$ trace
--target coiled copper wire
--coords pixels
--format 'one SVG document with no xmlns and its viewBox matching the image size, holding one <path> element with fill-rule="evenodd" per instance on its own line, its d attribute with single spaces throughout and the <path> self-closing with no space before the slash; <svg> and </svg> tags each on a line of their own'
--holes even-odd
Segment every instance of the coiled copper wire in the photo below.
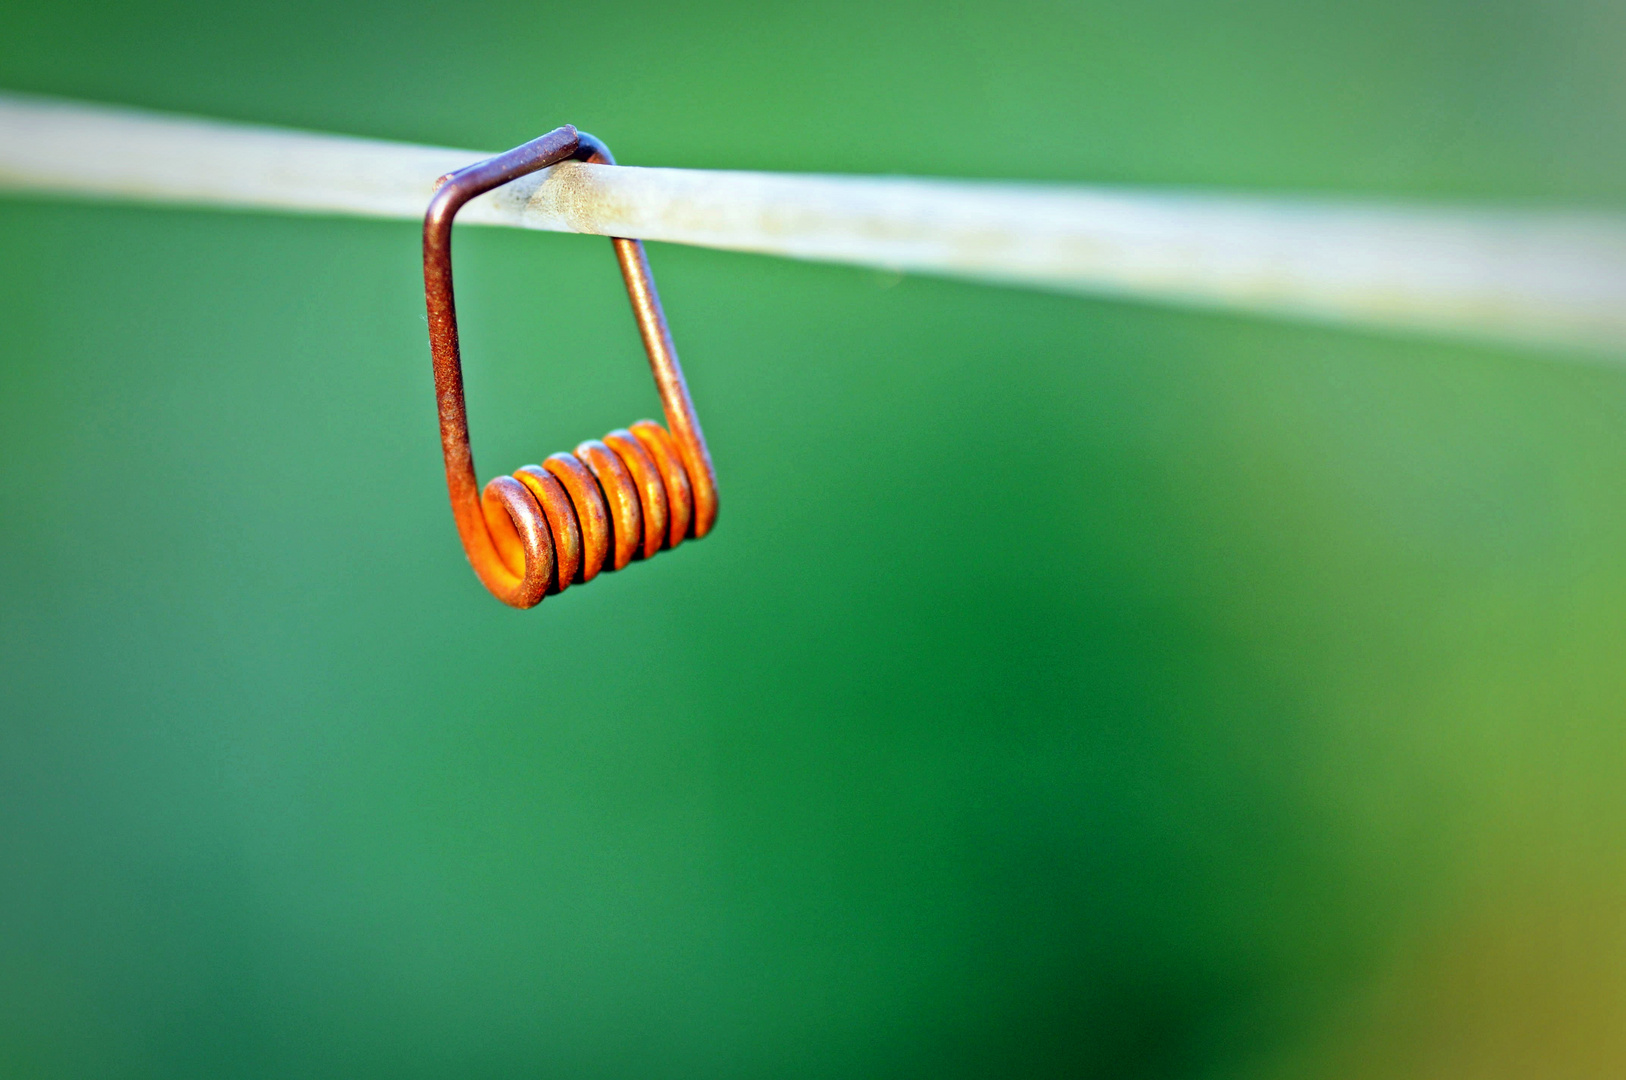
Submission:
<svg viewBox="0 0 1626 1080">
<path fill-rule="evenodd" d="M 477 576 L 495 596 L 514 607 L 527 608 L 570 586 L 710 532 L 719 506 L 714 472 L 641 242 L 620 237 L 612 240 L 663 406 L 667 428 L 647 419 L 579 444 L 572 453 L 559 453 L 478 487 L 469 441 L 452 277 L 451 227 L 458 210 L 474 197 L 528 173 L 568 159 L 614 165 L 610 151 L 596 139 L 567 125 L 511 151 L 446 176 L 429 204 L 424 223 L 424 267 L 430 338 L 448 488 L 459 537 Z"/>
</svg>

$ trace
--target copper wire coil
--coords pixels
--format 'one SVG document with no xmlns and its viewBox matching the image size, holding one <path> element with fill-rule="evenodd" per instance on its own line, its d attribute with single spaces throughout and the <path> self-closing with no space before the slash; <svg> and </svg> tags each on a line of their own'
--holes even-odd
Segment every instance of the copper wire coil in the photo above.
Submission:
<svg viewBox="0 0 1626 1080">
<path fill-rule="evenodd" d="M 492 594 L 512 607 L 527 608 L 568 587 L 710 532 L 718 511 L 717 487 L 708 449 L 676 353 L 642 244 L 635 239 L 611 239 L 669 427 L 645 419 L 505 476 L 498 476 L 478 489 L 469 437 L 451 262 L 452 221 L 467 200 L 526 174 L 568 159 L 613 165 L 613 157 L 600 141 L 567 125 L 506 153 L 446 176 L 424 215 L 424 264 L 427 310 L 446 475 L 455 524 L 473 570 Z"/>
<path fill-rule="evenodd" d="M 544 582 L 547 596 L 592 579 L 603 570 L 618 570 L 708 531 L 715 511 L 703 519 L 695 513 L 695 485 L 669 432 L 653 420 L 640 420 L 626 429 L 613 430 L 602 439 L 582 442 L 573 453 L 555 453 L 539 465 L 529 465 L 488 482 L 482 494 L 482 509 L 490 536 L 505 567 L 515 576 L 529 582 Z M 699 501 L 715 506 L 715 493 L 707 491 Z"/>
</svg>

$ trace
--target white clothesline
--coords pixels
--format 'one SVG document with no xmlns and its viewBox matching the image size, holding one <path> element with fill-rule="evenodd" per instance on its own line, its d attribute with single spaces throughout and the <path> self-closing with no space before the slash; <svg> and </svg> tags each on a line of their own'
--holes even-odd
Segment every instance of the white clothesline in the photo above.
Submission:
<svg viewBox="0 0 1626 1080">
<path fill-rule="evenodd" d="M 470 203 L 459 222 L 624 236 L 1084 293 L 1493 339 L 1576 345 L 1626 356 L 1626 215 L 1546 209 L 1471 209 L 1365 201 L 990 182 L 603 166 L 570 163 L 534 174 Z M 411 219 L 422 216 L 437 177 L 487 154 L 227 122 L 0 93 L 0 189 L 189 205 Z"/>
</svg>

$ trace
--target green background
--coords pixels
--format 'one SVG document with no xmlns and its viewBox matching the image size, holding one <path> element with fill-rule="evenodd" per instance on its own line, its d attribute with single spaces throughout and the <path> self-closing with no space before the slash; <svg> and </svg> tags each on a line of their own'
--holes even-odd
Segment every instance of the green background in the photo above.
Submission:
<svg viewBox="0 0 1626 1080">
<path fill-rule="evenodd" d="M 650 253 L 718 466 L 724 508 L 714 536 L 517 614 L 484 594 L 457 548 L 439 467 L 415 225 L 4 199 L 0 220 L 0 1073 L 27 1077 L 1288 1077 L 1619 1077 L 1626 1062 L 1626 372 L 1596 358 L 1324 329 L 653 245 Z M 533 4 L 83 5 L 29 0 L 0 6 L 0 87 L 412 141 L 500 150 L 566 121 L 605 137 L 624 163 L 1184 185 L 1626 207 L 1626 7 L 1608 2 L 545 6 Z M 607 243 L 603 239 L 468 229 L 458 242 L 471 418 L 483 478 L 657 410 Z"/>
</svg>

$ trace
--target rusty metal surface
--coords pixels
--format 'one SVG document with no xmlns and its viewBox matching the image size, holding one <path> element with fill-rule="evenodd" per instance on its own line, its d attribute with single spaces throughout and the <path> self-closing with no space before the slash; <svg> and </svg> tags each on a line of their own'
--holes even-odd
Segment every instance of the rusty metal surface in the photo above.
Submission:
<svg viewBox="0 0 1626 1080">
<path fill-rule="evenodd" d="M 469 441 L 452 273 L 451 228 L 458 211 L 471 199 L 529 173 L 568 160 L 615 164 L 602 142 L 567 125 L 503 154 L 446 176 L 431 200 L 424 221 L 424 270 L 430 339 L 447 484 L 456 527 L 474 572 L 493 595 L 513 607 L 528 608 L 575 583 L 589 581 L 602 569 L 617 570 L 690 537 L 706 536 L 716 520 L 717 492 L 714 472 L 641 242 L 618 238 L 612 240 L 670 430 L 646 420 L 578 445 L 573 454 L 557 453 L 479 488 Z"/>
</svg>

